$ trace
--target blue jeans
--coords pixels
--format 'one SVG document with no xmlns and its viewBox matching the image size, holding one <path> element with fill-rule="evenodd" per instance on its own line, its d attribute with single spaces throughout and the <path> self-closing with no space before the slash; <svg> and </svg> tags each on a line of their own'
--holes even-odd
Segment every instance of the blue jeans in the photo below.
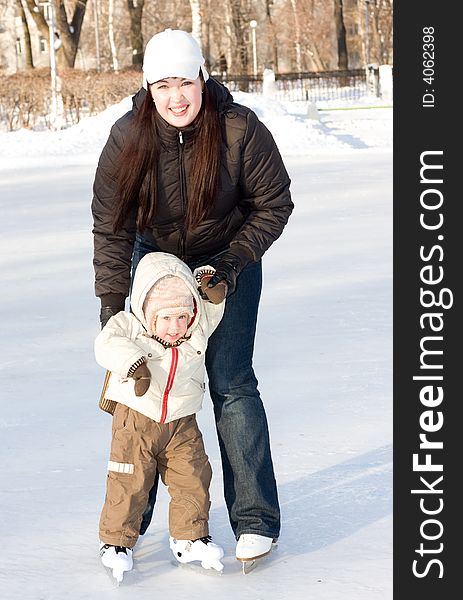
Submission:
<svg viewBox="0 0 463 600">
<path fill-rule="evenodd" d="M 268 427 L 265 411 L 257 387 L 257 382 L 252 365 L 257 316 L 262 284 L 262 273 L 261 262 L 249 264 L 239 275 L 235 292 L 227 298 L 224 316 L 218 327 L 209 339 L 206 360 L 210 394 L 213 403 L 219 446 L 221 454 L 225 499 L 232 529 L 237 539 L 244 533 L 254 533 L 278 539 L 280 528 L 280 512 L 270 447 Z M 159 250 L 137 237 L 133 258 L 133 273 L 142 256 L 148 252 Z M 158 481 L 156 481 L 149 499 L 149 505 L 142 522 L 141 532 L 145 531 L 149 523 L 154 505 Z M 190 264 L 191 269 L 202 265 Z"/>
</svg>

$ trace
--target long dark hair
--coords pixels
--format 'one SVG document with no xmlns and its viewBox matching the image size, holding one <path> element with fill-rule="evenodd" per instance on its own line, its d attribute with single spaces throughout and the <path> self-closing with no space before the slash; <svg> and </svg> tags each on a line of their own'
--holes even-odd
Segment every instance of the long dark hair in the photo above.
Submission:
<svg viewBox="0 0 463 600">
<path fill-rule="evenodd" d="M 113 221 L 114 234 L 122 229 L 128 216 L 132 211 L 136 211 L 136 224 L 139 231 L 145 230 L 152 222 L 155 216 L 157 200 L 157 184 L 158 166 L 161 149 L 158 127 L 159 116 L 155 108 L 149 85 L 145 97 L 129 128 L 126 140 L 116 164 L 114 174 L 117 179 L 119 194 Z M 190 230 L 197 226 L 207 215 L 217 197 L 221 154 L 222 128 L 217 99 L 209 87 L 204 83 L 202 105 L 195 122 L 195 129 L 193 159 L 187 188 L 188 198 L 185 220 L 185 227 Z"/>
</svg>

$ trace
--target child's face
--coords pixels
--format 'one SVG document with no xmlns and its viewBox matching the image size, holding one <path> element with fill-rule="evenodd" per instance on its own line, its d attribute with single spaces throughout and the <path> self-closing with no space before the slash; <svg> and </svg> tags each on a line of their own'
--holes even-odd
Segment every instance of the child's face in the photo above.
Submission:
<svg viewBox="0 0 463 600">
<path fill-rule="evenodd" d="M 164 341 L 170 343 L 174 343 L 185 335 L 188 327 L 189 317 L 188 313 L 174 316 L 160 316 L 156 319 L 155 330 L 155 334 Z"/>
</svg>

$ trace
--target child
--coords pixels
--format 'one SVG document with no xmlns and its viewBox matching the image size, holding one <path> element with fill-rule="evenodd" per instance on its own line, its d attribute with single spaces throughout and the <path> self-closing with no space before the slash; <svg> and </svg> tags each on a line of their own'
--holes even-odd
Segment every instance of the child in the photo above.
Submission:
<svg viewBox="0 0 463 600">
<path fill-rule="evenodd" d="M 208 338 L 217 326 L 223 314 L 226 285 L 222 285 L 220 294 L 211 298 L 205 284 L 215 271 L 209 267 L 195 270 L 195 275 L 200 284 L 199 288 L 191 271 L 181 260 L 170 254 L 155 252 L 143 256 L 136 270 L 131 298 L 132 313 L 121 311 L 110 319 L 95 340 L 96 361 L 112 373 L 104 397 L 117 402 L 113 418 L 111 452 L 109 461 L 106 498 L 100 519 L 100 553 L 103 564 L 112 569 L 114 577 L 121 582 L 124 572 L 133 568 L 132 549 L 138 538 L 142 517 L 157 470 L 171 495 L 169 512 L 170 546 L 177 560 L 182 563 L 200 560 L 204 568 L 222 569 L 223 549 L 212 542 L 208 532 L 210 466 L 196 421 L 195 413 L 200 410 L 204 393 L 205 352 Z"/>
</svg>

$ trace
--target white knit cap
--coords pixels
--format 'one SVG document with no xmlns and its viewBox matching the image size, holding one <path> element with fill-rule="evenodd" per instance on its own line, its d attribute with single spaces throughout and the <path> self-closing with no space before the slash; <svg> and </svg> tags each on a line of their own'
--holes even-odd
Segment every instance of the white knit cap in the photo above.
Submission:
<svg viewBox="0 0 463 600">
<path fill-rule="evenodd" d="M 167 275 L 161 279 L 150 289 L 145 298 L 143 306 L 143 311 L 149 328 L 158 316 L 175 316 L 183 314 L 187 314 L 192 317 L 194 313 L 194 300 L 191 292 L 183 280 L 178 277 L 171 275 Z"/>
<path fill-rule="evenodd" d="M 205 61 L 198 43 L 189 33 L 181 30 L 173 30 L 169 28 L 153 36 L 148 42 L 145 49 L 143 65 L 144 80 L 150 84 L 169 77 L 176 77 L 194 80 L 198 77 L 200 68 L 205 81 L 210 77 L 204 66 Z"/>
</svg>

